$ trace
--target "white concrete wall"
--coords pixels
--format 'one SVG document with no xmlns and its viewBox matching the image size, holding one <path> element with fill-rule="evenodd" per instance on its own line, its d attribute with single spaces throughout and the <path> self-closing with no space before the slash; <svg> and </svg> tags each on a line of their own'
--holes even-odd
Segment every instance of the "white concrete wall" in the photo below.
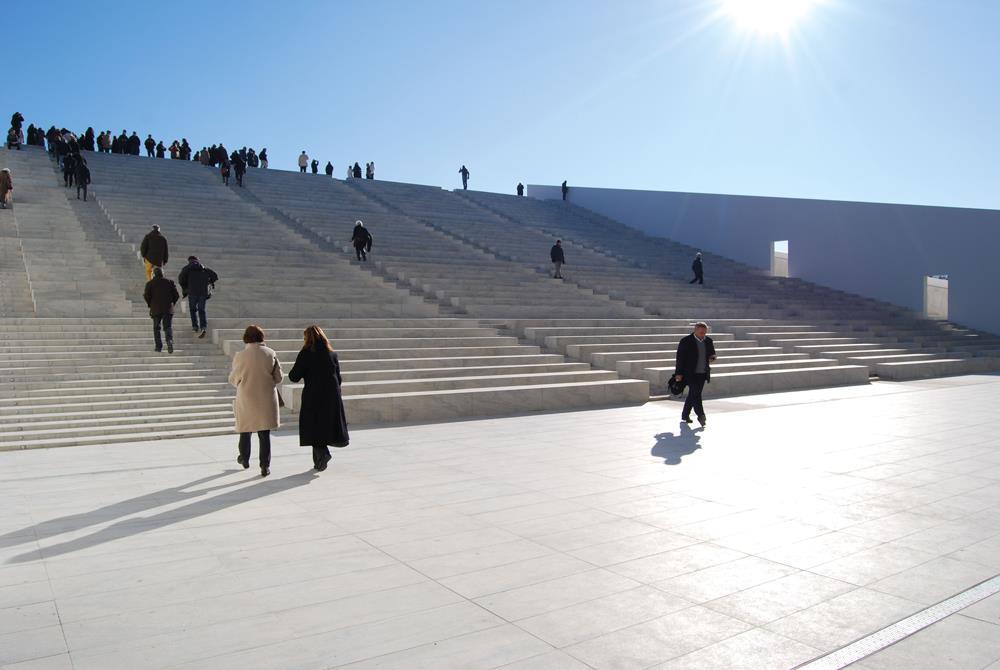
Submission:
<svg viewBox="0 0 1000 670">
<path fill-rule="evenodd" d="M 949 309 L 948 310 L 949 296 L 949 281 L 946 279 L 942 279 L 934 277 L 925 277 L 924 307 L 924 314 L 930 318 L 937 319 L 948 319 Z"/>
<path fill-rule="evenodd" d="M 1000 211 L 855 202 L 571 187 L 569 196 L 571 202 L 616 219 L 652 235 L 662 236 L 724 255 L 769 271 L 771 265 L 771 243 L 776 240 L 789 240 L 789 275 L 922 311 L 924 307 L 924 278 L 930 275 L 949 274 L 949 316 L 952 321 L 1000 334 Z M 559 186 L 528 185 L 528 196 L 545 199 L 561 199 Z"/>
</svg>

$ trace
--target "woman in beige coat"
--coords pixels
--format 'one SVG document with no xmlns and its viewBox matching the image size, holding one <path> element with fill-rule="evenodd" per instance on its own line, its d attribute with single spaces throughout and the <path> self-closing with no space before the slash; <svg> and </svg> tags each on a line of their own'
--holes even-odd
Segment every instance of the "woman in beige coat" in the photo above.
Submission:
<svg viewBox="0 0 1000 670">
<path fill-rule="evenodd" d="M 242 336 L 246 347 L 234 357 L 229 381 L 237 390 L 234 403 L 235 429 L 240 434 L 238 462 L 247 470 L 251 451 L 251 432 L 257 432 L 259 441 L 261 476 L 269 476 L 270 454 L 270 431 L 280 426 L 278 394 L 276 388 L 284 378 L 276 353 L 264 345 L 264 331 L 259 327 L 251 324 Z"/>
</svg>

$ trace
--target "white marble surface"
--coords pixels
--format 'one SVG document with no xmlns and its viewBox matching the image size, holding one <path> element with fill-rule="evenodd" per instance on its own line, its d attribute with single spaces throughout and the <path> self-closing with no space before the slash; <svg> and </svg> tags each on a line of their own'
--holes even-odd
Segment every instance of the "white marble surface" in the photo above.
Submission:
<svg viewBox="0 0 1000 670">
<path fill-rule="evenodd" d="M 786 668 L 825 653 L 1000 572 L 1000 377 L 979 376 L 708 401 L 708 428 L 680 426 L 677 402 L 658 402 L 639 407 L 354 431 L 352 447 L 336 451 L 328 471 L 314 474 L 293 430 L 275 436 L 271 478 L 263 479 L 235 464 L 235 439 L 204 438 L 0 454 L 0 669 L 269 668 Z M 1000 660 L 1000 620 L 995 597 L 861 663 L 873 667 L 984 667 Z"/>
</svg>

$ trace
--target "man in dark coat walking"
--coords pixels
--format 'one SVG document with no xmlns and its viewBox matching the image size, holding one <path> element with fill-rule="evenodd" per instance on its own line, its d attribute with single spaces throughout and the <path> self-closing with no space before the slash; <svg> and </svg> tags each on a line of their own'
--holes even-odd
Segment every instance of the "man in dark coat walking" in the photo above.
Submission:
<svg viewBox="0 0 1000 670">
<path fill-rule="evenodd" d="M 161 324 L 166 341 L 168 353 L 173 354 L 173 333 L 172 328 L 173 308 L 180 297 L 174 282 L 164 277 L 162 268 L 156 267 L 153 273 L 153 278 L 147 282 L 144 291 L 144 299 L 150 311 L 150 315 L 153 320 L 154 343 L 156 352 L 162 352 L 163 344 L 161 338 Z"/>
<path fill-rule="evenodd" d="M 220 277 L 212 270 L 202 265 L 199 259 L 195 256 L 188 256 L 188 263 L 179 274 L 178 280 L 184 297 L 188 297 L 189 310 L 193 331 L 199 334 L 199 338 L 205 338 L 207 331 L 207 325 L 206 304 L 211 295 L 211 291 Z"/>
<path fill-rule="evenodd" d="M 702 255 L 699 251 L 696 255 L 692 264 L 692 270 L 694 273 L 694 278 L 688 283 L 691 284 L 698 283 L 699 285 L 703 285 L 703 270 Z"/>
<path fill-rule="evenodd" d="M 91 181 L 91 174 L 85 160 L 81 157 L 77 157 L 75 169 L 75 178 L 77 195 L 77 199 L 80 199 L 81 188 L 83 192 L 83 199 L 86 203 L 88 194 L 88 186 Z"/>
<path fill-rule="evenodd" d="M 168 261 L 168 244 L 166 239 L 161 233 L 158 225 L 154 225 L 151 230 L 143 239 L 140 246 L 140 253 L 144 261 L 148 282 L 153 276 L 153 269 L 157 267 L 163 267 Z"/>
<path fill-rule="evenodd" d="M 567 180 L 564 180 L 561 185 L 562 200 L 566 202 L 569 189 L 567 184 Z"/>
<path fill-rule="evenodd" d="M 685 383 L 689 389 L 682 411 L 682 422 L 691 423 L 690 412 L 694 410 L 700 424 L 705 427 L 707 420 L 702 402 L 702 394 L 705 384 L 709 383 L 711 363 L 717 359 L 713 341 L 707 336 L 708 326 L 703 322 L 697 322 L 694 327 L 694 332 L 680 340 L 677 348 L 675 369 L 674 373 L 676 381 Z"/>
<path fill-rule="evenodd" d="M 363 221 L 357 220 L 353 231 L 351 240 L 356 252 L 357 260 L 362 261 L 367 259 L 367 251 L 370 251 L 372 243 L 372 235 L 364 226 Z"/>
<path fill-rule="evenodd" d="M 553 278 L 562 279 L 561 268 L 565 261 L 564 251 L 561 245 L 561 240 L 556 240 L 555 244 L 550 251 L 550 258 L 554 268 Z"/>
</svg>

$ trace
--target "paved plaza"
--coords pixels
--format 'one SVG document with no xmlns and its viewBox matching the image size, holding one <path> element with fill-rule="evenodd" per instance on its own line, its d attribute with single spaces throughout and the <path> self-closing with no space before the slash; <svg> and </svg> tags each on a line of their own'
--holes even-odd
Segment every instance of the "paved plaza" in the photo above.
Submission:
<svg viewBox="0 0 1000 670">
<path fill-rule="evenodd" d="M 236 466 L 235 438 L 221 437 L 0 453 L 0 667 L 13 670 L 423 668 L 584 669 L 791 668 L 832 651 L 1000 574 L 1000 376 L 972 376 L 737 398 L 710 402 L 708 428 L 681 426 L 677 402 L 655 402 L 639 407 L 361 430 L 322 475 L 312 472 L 309 451 L 298 447 L 294 429 L 276 436 L 271 478 Z M 855 668 L 1000 668 L 1000 595 L 993 595 L 863 660 Z"/>
</svg>

